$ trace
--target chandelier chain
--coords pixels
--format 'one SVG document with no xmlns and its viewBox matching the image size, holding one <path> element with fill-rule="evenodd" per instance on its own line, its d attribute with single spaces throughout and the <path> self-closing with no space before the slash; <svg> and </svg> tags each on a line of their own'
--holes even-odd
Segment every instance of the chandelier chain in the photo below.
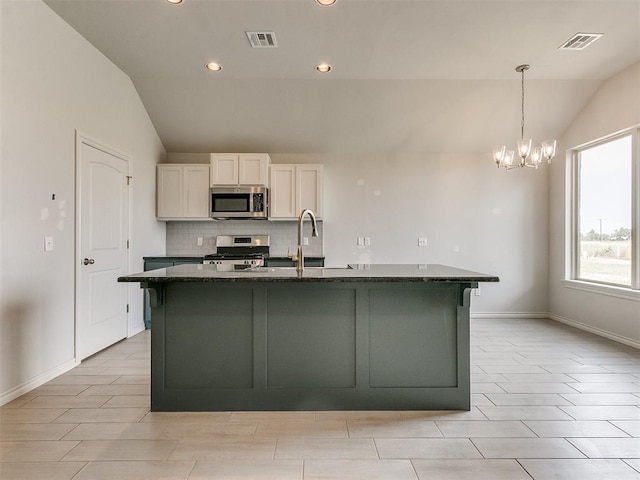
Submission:
<svg viewBox="0 0 640 480">
<path fill-rule="evenodd" d="M 524 107 L 525 98 L 524 81 L 524 76 L 525 68 L 521 69 L 521 138 L 524 138 L 525 112 Z"/>
</svg>

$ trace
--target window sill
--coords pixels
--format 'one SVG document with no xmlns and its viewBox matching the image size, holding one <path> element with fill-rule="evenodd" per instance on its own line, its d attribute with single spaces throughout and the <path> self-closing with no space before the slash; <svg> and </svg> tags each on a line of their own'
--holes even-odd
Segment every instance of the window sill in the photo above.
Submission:
<svg viewBox="0 0 640 480">
<path fill-rule="evenodd" d="M 576 280 L 570 280 L 566 279 L 561 281 L 565 287 L 578 290 L 610 296 L 635 301 L 640 301 L 640 291 L 629 288 L 599 284 Z"/>
</svg>

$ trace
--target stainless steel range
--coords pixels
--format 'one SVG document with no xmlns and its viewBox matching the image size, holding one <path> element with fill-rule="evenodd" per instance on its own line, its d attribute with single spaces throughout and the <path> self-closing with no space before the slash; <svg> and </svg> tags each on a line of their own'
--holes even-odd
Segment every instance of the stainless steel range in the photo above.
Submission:
<svg viewBox="0 0 640 480">
<path fill-rule="evenodd" d="M 243 236 L 217 236 L 216 241 L 217 253 L 206 255 L 203 260 L 203 264 L 215 265 L 215 268 L 219 271 L 228 271 L 241 270 L 263 266 L 265 255 L 269 255 L 269 245 L 270 239 L 269 235 L 247 235 Z"/>
</svg>

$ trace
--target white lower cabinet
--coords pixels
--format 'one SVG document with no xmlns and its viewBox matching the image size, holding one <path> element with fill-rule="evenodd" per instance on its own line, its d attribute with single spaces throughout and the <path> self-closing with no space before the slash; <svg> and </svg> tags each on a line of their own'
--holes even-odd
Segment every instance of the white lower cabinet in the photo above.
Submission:
<svg viewBox="0 0 640 480">
<path fill-rule="evenodd" d="M 209 219 L 209 198 L 210 172 L 209 165 L 195 164 L 159 164 L 157 168 L 157 208 L 156 215 L 158 219 L 171 220 L 180 220 Z"/>
<path fill-rule="evenodd" d="M 303 209 L 311 209 L 319 220 L 323 215 L 323 165 L 317 164 L 271 164 L 270 169 L 270 187 L 269 220 L 295 220 Z"/>
</svg>

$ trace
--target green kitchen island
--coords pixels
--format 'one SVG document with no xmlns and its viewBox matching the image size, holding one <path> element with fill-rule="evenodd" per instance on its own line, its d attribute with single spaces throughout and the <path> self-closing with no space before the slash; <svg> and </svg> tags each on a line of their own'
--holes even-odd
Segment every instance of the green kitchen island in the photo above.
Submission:
<svg viewBox="0 0 640 480">
<path fill-rule="evenodd" d="M 470 292 L 481 282 L 498 282 L 498 277 L 440 265 L 381 265 L 356 265 L 351 268 L 307 268 L 299 274 L 294 268 L 260 268 L 244 271 L 220 272 L 212 265 L 182 265 L 121 277 L 121 282 L 138 282 L 149 291 L 152 309 L 151 370 L 151 411 L 338 410 L 379 410 L 470 409 L 470 375 L 469 314 Z"/>
</svg>

